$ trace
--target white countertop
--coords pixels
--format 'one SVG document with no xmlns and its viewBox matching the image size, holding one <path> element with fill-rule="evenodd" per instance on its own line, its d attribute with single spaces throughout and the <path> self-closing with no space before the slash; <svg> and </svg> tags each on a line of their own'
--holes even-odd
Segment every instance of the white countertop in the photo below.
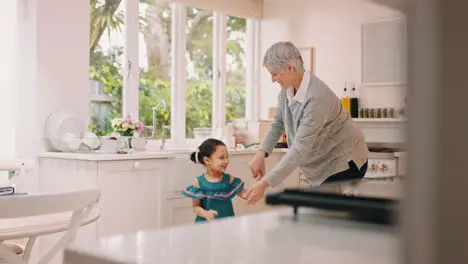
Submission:
<svg viewBox="0 0 468 264">
<path fill-rule="evenodd" d="M 123 160 L 148 159 L 164 159 L 173 158 L 179 156 L 185 156 L 195 150 L 189 149 L 170 148 L 166 150 L 156 150 L 134 151 L 130 153 L 126 154 L 111 154 L 95 152 L 91 153 L 81 153 L 51 152 L 45 152 L 38 156 L 41 158 L 47 158 L 70 159 L 79 160 L 100 161 Z M 253 154 L 258 150 L 253 148 L 252 149 L 247 149 L 237 150 L 233 149 L 229 150 L 230 154 L 234 155 Z M 286 152 L 288 149 L 275 149 L 274 152 Z"/>
<path fill-rule="evenodd" d="M 87 263 L 124 263 L 221 264 L 235 263 L 262 264 L 289 263 L 293 264 L 308 263 L 384 264 L 398 263 L 398 240 L 395 228 L 354 222 L 347 220 L 327 217 L 322 213 L 308 209 L 300 209 L 299 214 L 299 220 L 295 222 L 292 216 L 292 209 L 287 208 L 254 215 L 238 217 L 201 224 L 195 224 L 158 231 L 149 231 L 111 237 L 98 242 L 78 241 L 66 252 L 66 262 L 70 264 Z"/>
</svg>

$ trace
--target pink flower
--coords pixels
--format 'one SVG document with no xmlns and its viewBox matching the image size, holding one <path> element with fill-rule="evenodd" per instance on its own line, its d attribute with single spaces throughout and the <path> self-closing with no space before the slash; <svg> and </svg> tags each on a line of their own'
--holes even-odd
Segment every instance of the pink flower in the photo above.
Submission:
<svg viewBox="0 0 468 264">
<path fill-rule="evenodd" d="M 136 131 L 140 132 L 144 131 L 144 126 L 142 122 L 138 121 L 137 125 L 136 126 Z"/>
</svg>

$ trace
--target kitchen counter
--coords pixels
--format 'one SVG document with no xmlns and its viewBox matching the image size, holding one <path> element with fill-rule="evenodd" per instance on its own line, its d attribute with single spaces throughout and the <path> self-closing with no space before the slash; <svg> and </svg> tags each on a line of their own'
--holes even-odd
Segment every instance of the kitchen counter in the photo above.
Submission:
<svg viewBox="0 0 468 264">
<path fill-rule="evenodd" d="M 359 223 L 306 208 L 299 211 L 299 217 L 296 222 L 292 216 L 292 209 L 286 208 L 263 213 L 238 217 L 201 224 L 194 224 L 157 231 L 143 231 L 133 234 L 115 236 L 95 241 L 78 240 L 65 252 L 65 263 L 71 264 L 92 263 L 169 263 L 173 264 L 242 263 L 292 263 L 296 264 L 303 263 L 391 264 L 398 263 L 398 244 L 397 231 L 391 227 Z"/>
<path fill-rule="evenodd" d="M 155 150 L 133 151 L 127 154 L 110 154 L 97 152 L 83 153 L 47 152 L 42 153 L 39 157 L 42 158 L 47 158 L 70 159 L 77 160 L 100 161 L 126 160 L 145 159 L 168 159 L 177 157 L 182 156 L 186 156 L 195 150 L 184 148 L 185 149 L 173 148 L 169 148 L 165 150 Z M 238 150 L 234 149 L 230 149 L 229 152 L 232 155 L 238 155 L 253 154 L 258 150 L 255 148 L 251 148 L 247 149 Z M 288 149 L 275 149 L 274 152 L 286 152 Z"/>
</svg>

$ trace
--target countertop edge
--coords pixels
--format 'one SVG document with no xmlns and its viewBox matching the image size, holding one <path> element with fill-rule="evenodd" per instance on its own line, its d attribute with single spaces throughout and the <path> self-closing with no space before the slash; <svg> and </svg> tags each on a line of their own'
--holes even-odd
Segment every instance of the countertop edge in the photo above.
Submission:
<svg viewBox="0 0 468 264">
<path fill-rule="evenodd" d="M 76 153 L 54 152 L 44 152 L 39 155 L 38 154 L 38 158 L 44 158 L 65 159 L 74 160 L 97 161 L 106 161 L 129 160 L 158 159 L 173 159 L 179 157 L 183 157 L 189 154 L 191 151 L 173 151 L 169 150 L 164 153 L 158 153 L 158 151 L 153 151 L 149 150 L 147 151 L 138 152 L 126 154 L 110 154 L 88 153 Z M 230 155 L 242 155 L 253 154 L 259 149 L 245 149 L 241 150 L 230 150 Z M 288 150 L 279 148 L 272 151 L 278 153 L 283 153 Z"/>
</svg>

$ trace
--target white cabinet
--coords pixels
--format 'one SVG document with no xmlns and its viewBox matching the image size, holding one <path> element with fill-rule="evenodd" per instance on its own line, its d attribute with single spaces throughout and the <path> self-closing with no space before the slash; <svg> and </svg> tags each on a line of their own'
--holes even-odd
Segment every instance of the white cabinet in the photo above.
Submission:
<svg viewBox="0 0 468 264">
<path fill-rule="evenodd" d="M 101 198 L 99 204 L 101 215 L 97 222 L 97 233 L 93 236 L 98 237 L 108 236 L 117 234 L 134 232 L 145 229 L 157 229 L 161 223 L 161 201 L 160 197 L 163 188 L 161 178 L 164 174 L 164 168 L 167 164 L 167 159 L 154 159 L 107 161 L 89 161 L 66 159 L 40 158 L 39 191 L 44 192 L 70 191 L 91 188 L 99 188 L 101 192 Z"/>
<path fill-rule="evenodd" d="M 62 192 L 82 190 L 97 187 L 97 162 L 90 161 L 61 159 L 41 158 L 39 159 L 38 192 Z M 39 256 L 44 256 L 60 239 L 64 233 L 60 233 L 39 237 L 37 244 L 34 248 L 38 250 L 32 254 L 33 261 L 39 259 Z M 80 228 L 78 232 L 78 239 L 96 239 L 97 235 L 97 226 L 96 222 Z M 62 254 L 60 253 L 53 258 L 53 260 L 49 263 L 54 264 L 62 263 Z"/>
<path fill-rule="evenodd" d="M 167 200 L 167 205 L 164 215 L 163 213 L 164 222 L 163 220 L 164 226 L 173 226 L 189 224 L 194 222 L 196 216 L 193 210 L 192 203 L 192 199 L 188 198 L 179 198 Z"/>
<path fill-rule="evenodd" d="M 196 177 L 200 175 L 204 172 L 204 168 L 202 165 L 193 163 L 192 161 L 188 159 L 188 155 L 182 155 L 174 158 L 168 161 L 166 174 L 163 192 L 165 198 L 170 199 L 183 198 L 182 191 L 188 186 L 194 184 Z"/>
<path fill-rule="evenodd" d="M 406 84 L 407 80 L 406 72 L 407 66 L 407 31 L 406 20 L 403 18 L 393 18 L 381 20 L 362 23 L 362 85 L 399 85 Z"/>
<path fill-rule="evenodd" d="M 242 179 L 245 184 L 245 188 L 247 189 L 254 184 L 255 180 L 252 175 L 249 165 L 250 160 L 252 159 L 253 155 L 237 155 L 231 157 L 230 160 L 229 172 L 234 176 Z M 264 211 L 268 209 L 263 199 L 259 201 L 254 205 L 248 205 L 245 200 L 236 197 L 233 201 L 235 211 L 236 215 L 242 215 Z M 266 161 L 266 169 L 267 171 L 271 168 L 272 164 L 276 163 L 278 155 L 275 153 L 269 157 Z"/>
<path fill-rule="evenodd" d="M 39 158 L 39 192 L 62 192 L 80 190 L 91 188 L 99 188 L 101 192 L 101 198 L 99 203 L 100 217 L 96 223 L 80 228 L 78 237 L 89 240 L 125 233 L 132 233 L 142 230 L 156 229 L 161 227 L 162 221 L 161 196 L 165 188 L 161 179 L 166 176 L 165 172 L 169 159 L 150 159 L 107 161 L 94 161 L 52 158 Z M 59 239 L 61 234 L 40 238 L 40 254 L 44 254 Z M 60 263 L 61 255 L 58 255 L 52 263 Z"/>
<path fill-rule="evenodd" d="M 161 192 L 162 196 L 161 212 L 162 212 L 161 226 L 166 227 L 193 223 L 195 218 L 192 206 L 192 199 L 184 197 L 181 192 L 188 186 L 194 184 L 195 178 L 203 173 L 204 169 L 202 165 L 194 163 L 188 159 L 188 155 L 180 155 L 168 161 L 167 168 L 164 179 L 163 184 L 164 187 Z"/>
<path fill-rule="evenodd" d="M 125 233 L 132 233 L 142 230 L 156 229 L 160 227 L 161 220 L 160 207 L 160 197 L 162 186 L 161 176 L 164 176 L 163 169 L 165 164 L 164 160 L 128 160 L 124 161 L 118 161 L 100 162 L 98 166 L 99 171 L 98 180 L 98 185 L 101 190 L 101 198 L 100 202 L 101 214 L 98 224 L 98 236 L 102 237 Z"/>
<path fill-rule="evenodd" d="M 81 190 L 92 188 L 97 188 L 98 166 L 98 162 L 94 161 L 64 159 L 46 158 L 39 158 L 39 192 L 63 192 Z"/>
</svg>

